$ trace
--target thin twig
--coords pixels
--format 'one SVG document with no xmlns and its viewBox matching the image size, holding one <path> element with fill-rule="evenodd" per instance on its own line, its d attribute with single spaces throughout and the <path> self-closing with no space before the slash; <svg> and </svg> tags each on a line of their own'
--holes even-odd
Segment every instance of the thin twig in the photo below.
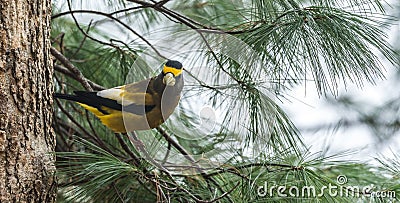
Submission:
<svg viewBox="0 0 400 203">
<path fill-rule="evenodd" d="M 137 149 L 143 153 L 146 159 L 163 171 L 168 173 L 169 174 L 167 169 L 165 168 L 153 159 L 149 154 L 145 148 L 144 144 L 143 143 L 137 136 L 135 132 L 130 132 L 132 133 L 128 134 L 127 135 L 130 140 L 132 144 L 134 144 Z"/>
<path fill-rule="evenodd" d="M 218 58 L 216 54 L 209 43 L 205 37 L 202 33 L 202 32 L 197 31 L 205 43 L 207 47 L 211 53 L 213 57 L 217 62 L 217 63 L 221 70 L 231 77 L 233 79 L 240 85 L 246 86 L 247 88 L 247 84 L 244 82 L 240 80 L 235 77 L 224 68 L 222 63 L 221 62 Z"/>
<path fill-rule="evenodd" d="M 135 166 L 140 166 L 140 160 L 129 148 L 126 144 L 124 140 L 122 139 L 121 134 L 117 133 L 115 133 L 115 135 L 121 146 L 128 155 L 133 159 Z"/>
<path fill-rule="evenodd" d="M 113 189 L 116 191 L 118 197 L 121 202 L 124 202 L 124 200 L 121 195 L 119 191 L 118 192 L 118 188 L 116 188 L 115 182 L 112 182 Z"/>
<path fill-rule="evenodd" d="M 67 76 L 78 81 L 80 81 L 79 80 L 76 75 L 72 73 L 66 68 L 60 65 L 56 64 L 54 64 L 53 67 L 55 71 L 62 73 Z M 90 85 L 93 89 L 97 91 L 106 89 L 106 88 L 98 84 L 93 82 L 90 80 L 86 78 L 85 79 Z"/>
<path fill-rule="evenodd" d="M 143 143 L 137 136 L 135 132 L 131 132 L 131 134 L 128 134 L 128 137 L 131 141 L 144 155 L 147 159 L 148 160 L 153 164 L 163 171 L 169 178 L 171 180 L 174 182 L 173 184 L 183 190 L 188 194 L 194 198 L 196 202 L 206 202 L 204 201 L 199 199 L 184 188 L 180 187 L 178 183 L 176 183 L 173 177 L 169 172 L 168 170 L 158 163 L 150 156 L 145 148 Z M 201 173 L 204 174 L 204 172 Z"/>
<path fill-rule="evenodd" d="M 230 34 L 240 34 L 252 31 L 255 29 L 251 30 L 247 30 L 229 31 L 225 31 L 221 29 L 207 26 L 195 21 L 191 19 L 172 10 L 165 7 L 161 3 L 161 7 L 158 3 L 151 3 L 139 0 L 126 0 L 130 2 L 136 3 L 142 6 L 147 7 L 153 8 L 154 10 L 158 11 L 167 16 L 170 16 L 167 18 L 174 22 L 178 21 L 180 23 L 185 25 L 190 28 L 194 30 L 202 29 L 205 32 L 223 33 Z M 171 20 L 174 19 L 176 20 Z"/>
<path fill-rule="evenodd" d="M 205 180 L 208 185 L 209 185 L 209 182 L 211 182 L 220 190 L 224 193 L 224 191 L 216 181 L 210 177 L 207 177 L 207 175 L 202 168 L 202 167 L 199 166 L 189 153 L 178 143 L 173 140 L 171 136 L 170 136 L 160 127 L 156 127 L 156 128 L 168 142 L 172 144 L 180 153 L 184 155 L 184 157 L 197 167 L 195 168 Z M 230 202 L 234 202 L 228 196 Z M 211 187 L 208 188 L 211 190 Z"/>
<path fill-rule="evenodd" d="M 137 7 L 132 7 L 124 9 L 119 10 L 114 12 L 109 13 L 109 15 L 114 15 L 119 13 L 126 12 L 139 9 L 148 8 L 147 6 L 135 6 Z"/>
<path fill-rule="evenodd" d="M 161 160 L 161 165 L 162 165 L 165 166 L 163 165 L 167 162 L 171 149 L 171 144 L 172 143 L 168 142 L 167 151 L 162 161 Z"/>
<path fill-rule="evenodd" d="M 90 120 L 89 114 L 88 110 L 85 109 L 86 119 L 92 132 L 94 136 L 98 138 L 99 137 L 96 132 L 93 126 L 91 121 Z"/>
<path fill-rule="evenodd" d="M 84 44 L 87 38 L 87 37 L 85 34 L 84 37 L 81 41 L 78 47 L 72 55 L 71 58 L 74 58 L 79 51 L 80 51 Z M 86 33 L 89 33 L 93 20 L 91 20 L 87 28 Z"/>
<path fill-rule="evenodd" d="M 52 40 L 52 45 L 55 41 L 56 42 L 58 43 L 60 47 L 61 53 L 63 53 L 63 46 L 65 45 L 63 45 L 65 33 L 63 32 L 62 31 L 59 35 L 54 38 L 54 40 Z"/>
<path fill-rule="evenodd" d="M 111 46 L 117 48 L 114 44 L 101 41 L 90 36 L 81 28 L 80 27 L 74 15 L 74 13 L 89 13 L 104 16 L 111 19 L 115 21 L 131 32 L 138 37 L 150 47 L 156 54 L 162 58 L 166 59 L 168 57 L 166 57 L 159 52 L 149 41 L 125 23 L 123 22 L 119 19 L 107 13 L 99 12 L 100 11 L 82 10 L 72 10 L 71 7 L 69 12 L 75 21 L 75 22 L 82 33 L 89 38 L 97 42 Z"/>
<path fill-rule="evenodd" d="M 215 202 L 227 196 L 237 188 L 240 184 L 240 182 L 237 183 L 237 184 L 228 191 L 224 193 L 218 197 L 210 201 L 204 202 L 206 203 L 210 203 Z"/>
<path fill-rule="evenodd" d="M 83 75 L 80 70 L 73 65 L 66 57 L 53 47 L 51 47 L 50 50 L 52 55 L 58 60 L 70 71 L 74 74 L 78 82 L 80 82 L 85 89 L 89 91 L 93 91 L 92 87 L 91 86 L 88 82 L 88 81 Z"/>
<path fill-rule="evenodd" d="M 73 14 L 71 5 L 70 0 L 67 0 L 68 7 L 70 12 L 71 12 L 71 15 L 75 23 L 75 24 L 82 34 L 83 34 L 90 39 L 101 44 L 110 46 L 115 48 L 117 49 L 120 47 L 114 46 L 116 45 L 110 43 L 104 42 L 93 37 L 87 34 L 80 26 L 74 14 Z"/>
<path fill-rule="evenodd" d="M 161 135 L 166 139 L 168 143 L 170 143 L 182 154 L 190 161 L 193 163 L 195 163 L 196 162 L 185 149 L 170 136 L 160 127 L 156 127 L 156 128 Z"/>
</svg>

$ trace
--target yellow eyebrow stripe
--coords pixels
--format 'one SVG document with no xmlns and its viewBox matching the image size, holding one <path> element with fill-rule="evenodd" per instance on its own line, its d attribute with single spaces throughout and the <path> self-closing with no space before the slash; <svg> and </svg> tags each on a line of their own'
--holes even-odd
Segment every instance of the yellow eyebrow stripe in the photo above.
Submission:
<svg viewBox="0 0 400 203">
<path fill-rule="evenodd" d="M 182 69 L 178 69 L 166 66 L 165 64 L 163 68 L 163 73 L 165 74 L 169 72 L 173 74 L 174 74 L 175 77 L 179 76 L 182 72 Z"/>
</svg>

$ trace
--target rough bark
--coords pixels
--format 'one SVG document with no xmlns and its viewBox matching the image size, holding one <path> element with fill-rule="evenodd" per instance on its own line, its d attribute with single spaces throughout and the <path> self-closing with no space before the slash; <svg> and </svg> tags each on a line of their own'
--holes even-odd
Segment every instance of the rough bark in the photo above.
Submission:
<svg viewBox="0 0 400 203">
<path fill-rule="evenodd" d="M 50 34 L 50 25 L 51 5 L 50 0 L 0 0 L 0 202 L 54 202 L 56 197 L 56 186 L 54 158 L 55 138 L 51 125 L 52 121 L 52 94 L 53 90 L 52 81 L 52 65 L 49 51 L 51 46 L 49 38 Z"/>
</svg>

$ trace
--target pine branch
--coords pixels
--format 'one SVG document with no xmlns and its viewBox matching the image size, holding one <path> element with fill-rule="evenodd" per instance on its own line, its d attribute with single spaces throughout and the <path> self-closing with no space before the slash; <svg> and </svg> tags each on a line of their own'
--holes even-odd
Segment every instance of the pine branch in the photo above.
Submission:
<svg viewBox="0 0 400 203">
<path fill-rule="evenodd" d="M 125 23 L 123 22 L 119 19 L 113 16 L 113 12 L 109 14 L 98 11 L 86 10 L 73 10 L 70 6 L 69 0 L 66 2 L 68 2 L 69 8 L 70 10 L 61 14 L 56 15 L 51 18 L 55 18 L 68 14 L 70 14 L 73 18 L 76 25 L 81 32 L 81 33 L 92 40 L 104 45 L 107 45 L 118 49 L 120 48 L 111 43 L 107 43 L 97 39 L 91 36 L 81 28 L 77 20 L 74 15 L 74 13 L 87 13 L 94 14 L 107 17 L 108 18 L 118 23 L 138 37 L 144 42 L 151 48 L 152 48 L 155 53 L 159 56 L 164 59 L 166 59 L 166 57 L 161 54 L 149 41 Z"/>
<path fill-rule="evenodd" d="M 84 88 L 88 91 L 93 91 L 92 87 L 91 86 L 88 81 L 79 70 L 79 69 L 74 66 L 66 57 L 53 47 L 51 47 L 50 50 L 52 55 L 58 60 L 74 75 L 78 82 L 80 82 Z M 62 69 L 60 67 L 56 67 L 58 68 Z"/>
</svg>

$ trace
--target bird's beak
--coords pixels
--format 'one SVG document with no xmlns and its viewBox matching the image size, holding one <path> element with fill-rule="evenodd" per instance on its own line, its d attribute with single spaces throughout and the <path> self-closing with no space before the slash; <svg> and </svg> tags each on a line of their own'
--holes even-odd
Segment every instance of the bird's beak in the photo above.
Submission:
<svg viewBox="0 0 400 203">
<path fill-rule="evenodd" d="M 168 86 L 174 86 L 175 84 L 175 79 L 173 74 L 172 73 L 168 73 L 164 76 L 163 81 L 163 83 Z"/>
</svg>

